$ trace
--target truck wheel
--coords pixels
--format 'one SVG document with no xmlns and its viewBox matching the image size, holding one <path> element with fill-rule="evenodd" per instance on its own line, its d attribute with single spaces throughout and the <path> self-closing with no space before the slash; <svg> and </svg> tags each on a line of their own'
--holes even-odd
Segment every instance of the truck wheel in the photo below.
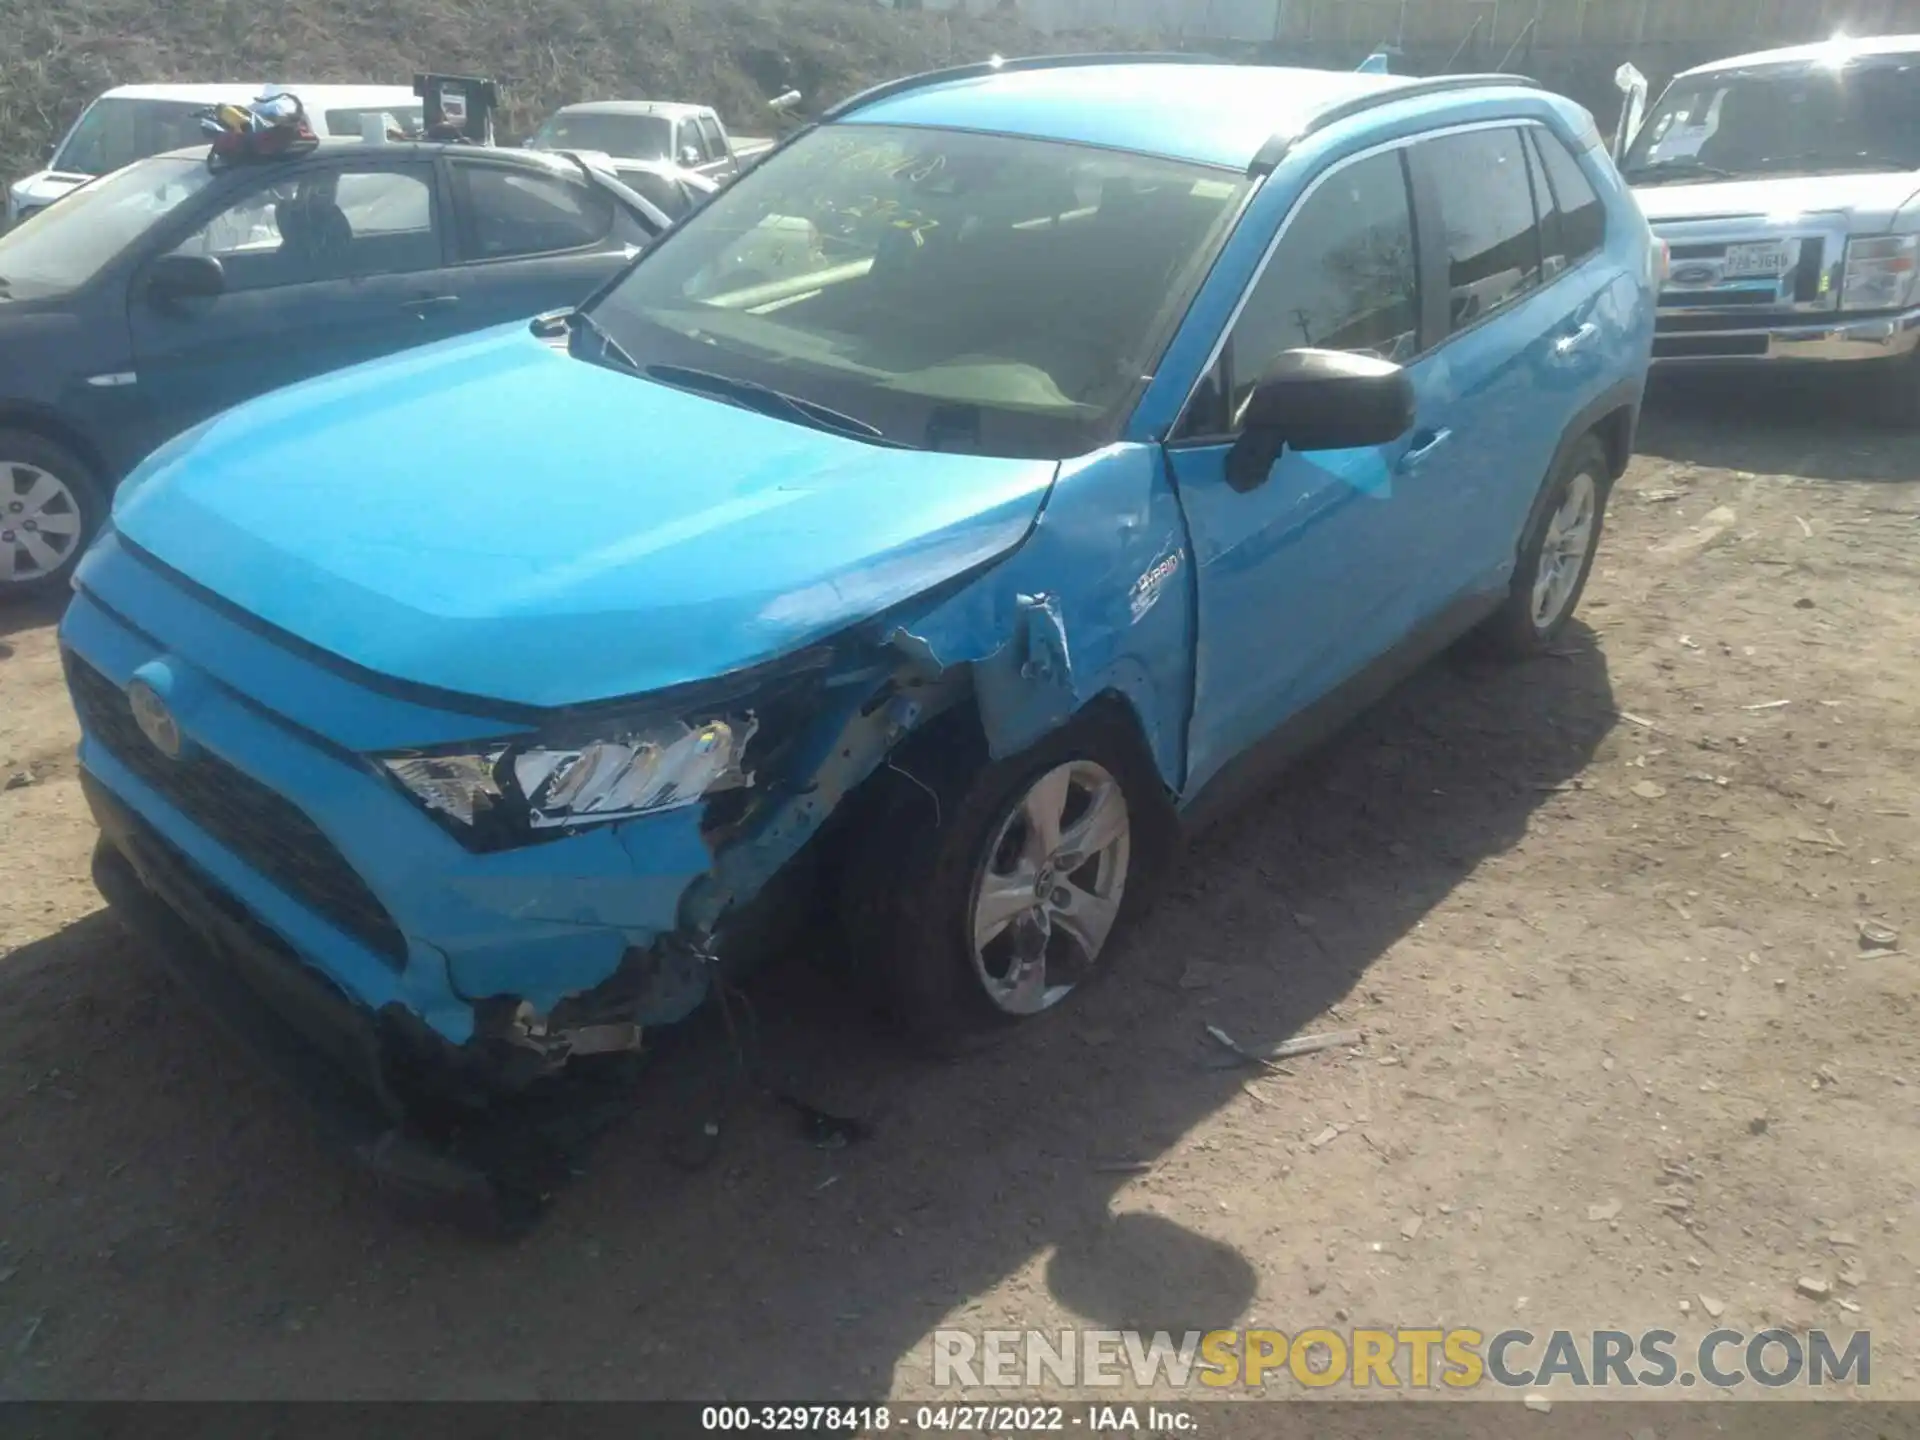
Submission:
<svg viewBox="0 0 1920 1440">
<path fill-rule="evenodd" d="M 1873 396 L 1877 417 L 1884 427 L 1903 431 L 1920 430 L 1920 353 L 1879 367 L 1882 373 L 1872 377 L 1877 383 Z"/>
<path fill-rule="evenodd" d="M 845 876 L 844 910 L 857 967 L 920 1040 L 940 1053 L 968 1049 L 1058 1005 L 1108 966 L 1118 935 L 1144 910 L 1153 876 L 1166 860 L 1173 829 L 1164 789 L 1129 725 L 1110 713 L 1087 715 L 1019 756 L 978 765 L 948 762 L 944 781 L 903 757 L 915 785 L 903 785 L 885 812 L 870 814 Z"/>
<path fill-rule="evenodd" d="M 105 508 L 91 468 L 64 447 L 33 432 L 0 428 L 0 600 L 49 592 L 66 584 L 87 543 L 97 529 Z"/>
<path fill-rule="evenodd" d="M 1567 625 L 1583 592 L 1601 539 L 1605 507 L 1612 481 L 1607 454 L 1597 438 L 1590 434 L 1575 444 L 1560 460 L 1542 492 L 1542 500 L 1522 540 L 1510 590 L 1499 610 L 1487 621 L 1482 634 L 1496 652 L 1518 659 L 1543 652 Z"/>
</svg>

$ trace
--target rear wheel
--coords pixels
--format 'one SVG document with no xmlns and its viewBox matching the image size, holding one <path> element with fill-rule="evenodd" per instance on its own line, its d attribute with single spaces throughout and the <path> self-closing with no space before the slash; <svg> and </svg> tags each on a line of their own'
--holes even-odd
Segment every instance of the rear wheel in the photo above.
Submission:
<svg viewBox="0 0 1920 1440">
<path fill-rule="evenodd" d="M 1558 462 L 1522 542 L 1510 592 L 1500 608 L 1488 621 L 1483 634 L 1496 650 L 1518 658 L 1539 653 L 1552 643 L 1571 618 L 1588 579 L 1602 534 L 1605 506 L 1611 483 L 1611 468 L 1604 447 L 1590 434 L 1575 444 Z"/>
<path fill-rule="evenodd" d="M 64 447 L 32 432 L 0 428 L 0 600 L 51 591 L 65 584 L 98 524 L 103 508 L 92 470 Z"/>
</svg>

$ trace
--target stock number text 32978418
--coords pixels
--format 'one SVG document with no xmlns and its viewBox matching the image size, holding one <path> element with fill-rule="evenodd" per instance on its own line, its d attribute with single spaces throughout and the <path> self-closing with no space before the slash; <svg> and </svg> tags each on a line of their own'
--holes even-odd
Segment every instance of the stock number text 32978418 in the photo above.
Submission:
<svg viewBox="0 0 1920 1440">
<path fill-rule="evenodd" d="M 711 1432 L 849 1433 L 872 1434 L 886 1431 L 999 1435 L 1067 1430 L 1066 1412 L 1060 1405 L 970 1404 L 945 1403 L 916 1405 L 720 1405 L 701 1408 L 701 1429 Z"/>
</svg>

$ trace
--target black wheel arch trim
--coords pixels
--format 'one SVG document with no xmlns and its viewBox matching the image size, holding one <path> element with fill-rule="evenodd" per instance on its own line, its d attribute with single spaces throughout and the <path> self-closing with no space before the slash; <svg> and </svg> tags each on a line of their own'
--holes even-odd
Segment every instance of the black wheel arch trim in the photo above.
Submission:
<svg viewBox="0 0 1920 1440">
<path fill-rule="evenodd" d="M 83 428 L 54 409 L 32 402 L 0 400 L 0 428 L 26 432 L 71 451 L 91 472 L 81 479 L 92 481 L 104 490 L 110 489 L 115 477 L 100 448 Z"/>
<path fill-rule="evenodd" d="M 1608 457 L 1608 485 L 1621 477 L 1633 452 L 1644 386 L 1632 380 L 1622 380 L 1580 410 L 1564 431 L 1516 540 L 1516 550 L 1532 533 L 1549 498 L 1551 483 L 1575 447 L 1590 436 L 1597 439 Z M 1617 422 L 1621 433 L 1611 438 L 1607 433 L 1607 423 L 1622 414 L 1625 422 Z"/>
</svg>

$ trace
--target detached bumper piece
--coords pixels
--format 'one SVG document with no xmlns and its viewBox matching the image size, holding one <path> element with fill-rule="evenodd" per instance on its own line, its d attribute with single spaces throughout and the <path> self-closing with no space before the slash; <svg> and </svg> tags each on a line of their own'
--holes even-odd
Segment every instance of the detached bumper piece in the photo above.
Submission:
<svg viewBox="0 0 1920 1440">
<path fill-rule="evenodd" d="M 373 1016 L 341 994 L 140 817 L 83 769 L 82 785 L 102 833 L 93 858 L 94 881 L 115 912 L 264 1070 L 311 1110 L 323 1129 L 390 1200 L 491 1234 L 515 1234 L 531 1227 L 574 1164 L 573 1150 L 615 1116 L 576 1093 L 546 1097 L 509 1097 L 463 1106 L 411 1082 L 430 1070 L 458 1071 L 457 1059 L 431 1052 L 450 1048 L 404 1016 Z"/>
</svg>

